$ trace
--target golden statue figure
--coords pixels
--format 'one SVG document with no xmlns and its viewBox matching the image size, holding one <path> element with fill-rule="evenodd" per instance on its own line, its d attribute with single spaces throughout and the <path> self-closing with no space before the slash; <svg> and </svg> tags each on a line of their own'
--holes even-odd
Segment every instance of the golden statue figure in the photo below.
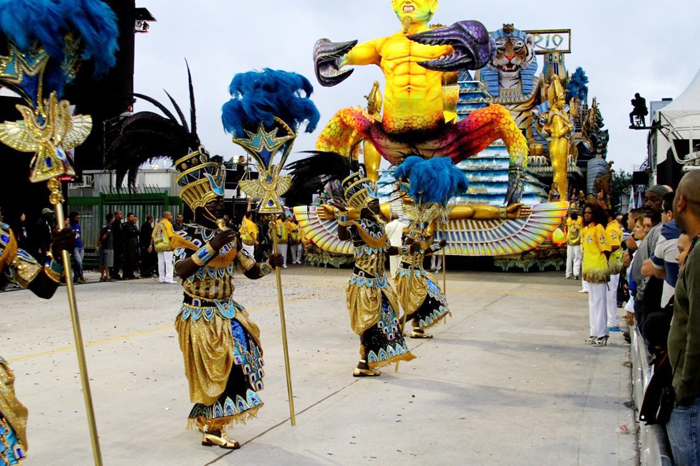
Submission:
<svg viewBox="0 0 700 466">
<path fill-rule="evenodd" d="M 552 81 L 548 90 L 548 99 L 550 107 L 547 119 L 547 123 L 544 129 L 551 137 L 549 144 L 549 149 L 550 159 L 553 170 L 553 180 L 558 188 L 562 201 L 568 201 L 568 159 L 570 142 L 568 136 L 573 131 L 574 126 L 565 108 L 565 95 L 563 87 L 557 75 L 552 77 Z"/>
</svg>

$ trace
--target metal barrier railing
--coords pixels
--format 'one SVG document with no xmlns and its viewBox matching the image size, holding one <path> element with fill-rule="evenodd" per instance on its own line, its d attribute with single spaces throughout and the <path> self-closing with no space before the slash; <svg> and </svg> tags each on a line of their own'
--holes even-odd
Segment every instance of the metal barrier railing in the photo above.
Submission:
<svg viewBox="0 0 700 466">
<path fill-rule="evenodd" d="M 665 426 L 653 425 L 649 426 L 637 420 L 639 431 L 639 457 L 641 466 L 674 466 Z M 651 376 L 650 368 L 648 363 L 649 355 L 645 343 L 635 326 L 630 332 L 631 340 L 632 380 L 633 398 L 637 413 L 640 411 L 645 389 Z"/>
</svg>

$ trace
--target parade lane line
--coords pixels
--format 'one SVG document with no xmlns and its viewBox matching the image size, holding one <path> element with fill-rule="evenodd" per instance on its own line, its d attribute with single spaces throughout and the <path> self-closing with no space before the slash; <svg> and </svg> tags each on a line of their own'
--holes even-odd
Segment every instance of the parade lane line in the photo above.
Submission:
<svg viewBox="0 0 700 466">
<path fill-rule="evenodd" d="M 85 344 L 85 347 L 91 347 L 151 334 L 157 333 L 173 329 L 174 328 L 171 324 L 170 326 L 147 330 L 91 342 Z M 69 346 L 9 359 L 8 362 L 14 363 L 62 353 L 74 350 L 75 346 Z M 345 293 L 344 289 L 331 292 L 321 293 L 306 297 L 300 298 L 294 298 L 285 300 L 285 304 L 325 297 L 340 293 Z M 245 309 L 250 313 L 278 307 L 278 303 L 274 303 L 267 305 Z"/>
</svg>

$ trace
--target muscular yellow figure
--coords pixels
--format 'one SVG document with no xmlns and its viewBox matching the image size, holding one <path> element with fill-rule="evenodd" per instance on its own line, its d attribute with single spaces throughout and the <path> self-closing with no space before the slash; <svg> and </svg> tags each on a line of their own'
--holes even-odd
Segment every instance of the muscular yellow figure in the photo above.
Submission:
<svg viewBox="0 0 700 466">
<path fill-rule="evenodd" d="M 355 47 L 341 59 L 341 67 L 349 65 L 378 65 L 382 70 L 386 80 L 383 122 L 384 127 L 389 133 L 394 134 L 435 129 L 444 122 L 444 111 L 442 87 L 442 78 L 443 72 L 430 70 L 419 64 L 453 53 L 454 49 L 448 45 L 431 46 L 412 41 L 406 36 L 429 31 L 428 23 L 438 6 L 438 0 L 393 0 L 392 5 L 401 22 L 409 27 L 391 36 L 373 40 Z"/>
<path fill-rule="evenodd" d="M 392 6 L 403 26 L 402 30 L 392 35 L 358 45 L 354 42 L 335 44 L 326 39 L 318 40 L 314 51 L 317 77 L 323 86 L 334 86 L 348 78 L 353 71 L 343 68 L 353 65 L 378 65 L 386 78 L 384 94 L 384 110 L 380 123 L 362 108 L 343 109 L 334 116 L 321 133 L 316 146 L 319 151 L 333 151 L 350 157 L 362 139 L 371 142 L 381 156 L 393 164 L 399 164 L 408 153 L 426 158 L 439 156 L 450 157 L 455 163 L 480 152 L 500 138 L 504 141 L 510 155 L 509 189 L 505 199 L 506 203 L 518 202 L 521 192 L 520 181 L 527 158 L 528 146 L 525 138 L 506 109 L 499 105 L 491 105 L 476 111 L 458 123 L 446 121 L 443 85 L 447 73 L 482 68 L 491 56 L 490 36 L 482 24 L 475 21 L 463 21 L 446 28 L 431 29 L 428 24 L 438 7 L 438 0 L 392 0 Z"/>
</svg>

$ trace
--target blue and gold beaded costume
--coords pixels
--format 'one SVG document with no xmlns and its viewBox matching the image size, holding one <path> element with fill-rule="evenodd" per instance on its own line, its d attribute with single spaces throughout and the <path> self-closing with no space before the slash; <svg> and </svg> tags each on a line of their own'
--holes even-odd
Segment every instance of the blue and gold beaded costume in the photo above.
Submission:
<svg viewBox="0 0 700 466">
<path fill-rule="evenodd" d="M 414 328 L 425 330 L 437 324 L 450 312 L 447 303 L 447 299 L 437 283 L 433 275 L 425 270 L 423 265 L 426 254 L 431 253 L 437 253 L 440 248 L 436 245 L 425 248 L 426 244 L 421 240 L 421 248 L 413 253 L 407 252 L 401 255 L 398 269 L 394 278 L 401 305 L 409 320 L 413 321 Z"/>
<path fill-rule="evenodd" d="M 255 260 L 235 244 L 229 244 L 220 250 L 218 256 L 209 261 L 194 274 L 182 282 L 184 289 L 184 302 L 175 324 L 185 362 L 185 372 L 189 381 L 190 397 L 195 404 L 189 416 L 189 426 L 205 431 L 220 430 L 236 422 L 243 422 L 256 414 L 263 404 L 257 392 L 263 388 L 264 371 L 259 328 L 250 319 L 245 309 L 233 299 L 235 269 L 245 272 L 256 266 Z M 170 239 L 175 251 L 175 261 L 184 260 L 197 254 L 218 232 L 198 225 L 189 225 Z M 261 265 L 261 273 L 269 273 L 272 269 L 267 265 Z"/>
<path fill-rule="evenodd" d="M 27 448 L 26 427 L 28 412 L 15 396 L 14 387 L 14 376 L 6 361 L 0 356 L 0 466 L 19 464 L 24 457 Z M 8 281 L 15 283 L 25 288 L 44 271 L 52 280 L 56 279 L 60 280 L 62 269 L 59 264 L 51 262 L 43 268 L 30 254 L 18 247 L 15 237 L 8 225 L 0 222 L 0 271 Z"/>
<path fill-rule="evenodd" d="M 365 219 L 354 220 L 348 228 L 351 234 L 354 247 L 355 266 L 346 291 L 347 304 L 353 331 L 361 337 L 361 359 L 365 361 L 372 370 L 391 363 L 415 358 L 408 348 L 400 328 L 400 323 L 397 316 L 398 300 L 385 275 L 385 263 L 390 244 L 383 226 L 377 222 Z"/>
</svg>

